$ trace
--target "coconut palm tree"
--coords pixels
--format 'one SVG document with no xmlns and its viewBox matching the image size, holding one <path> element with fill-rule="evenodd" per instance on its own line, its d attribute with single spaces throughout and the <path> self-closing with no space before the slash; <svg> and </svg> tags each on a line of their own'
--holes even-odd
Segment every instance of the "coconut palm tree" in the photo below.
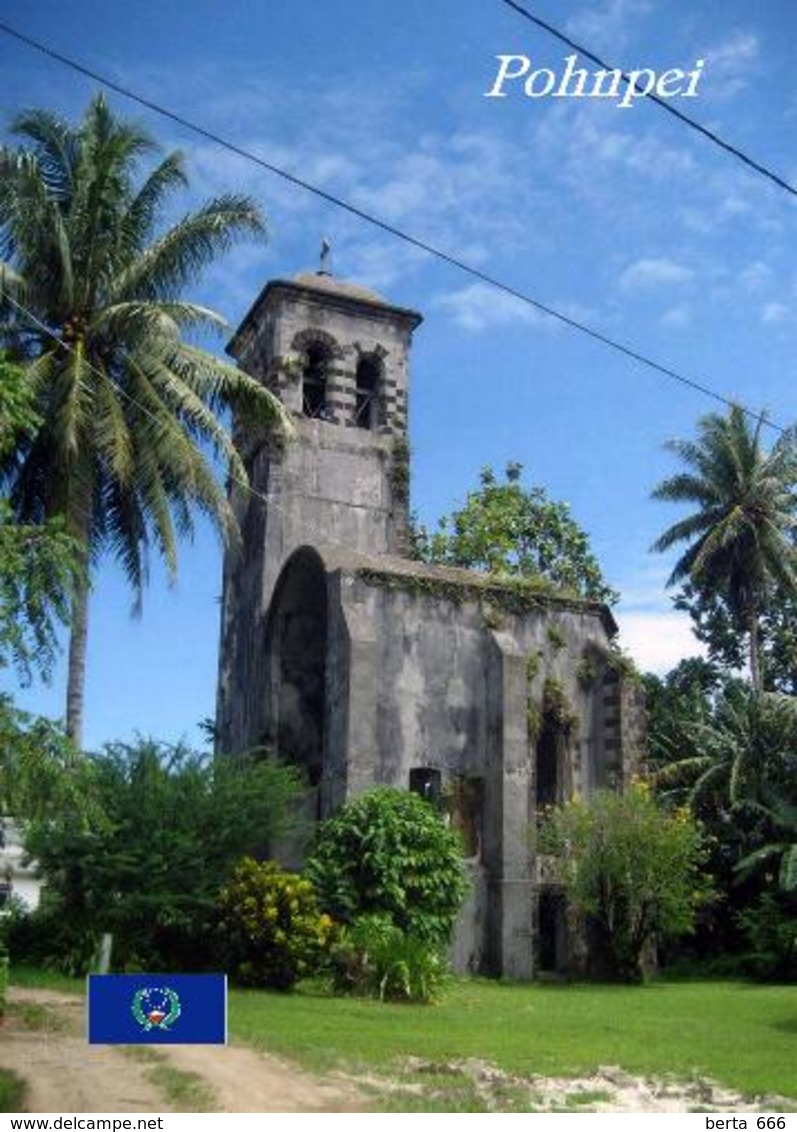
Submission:
<svg viewBox="0 0 797 1132">
<path fill-rule="evenodd" d="M 166 227 L 160 221 L 172 207 L 172 192 L 188 185 L 181 155 L 174 152 L 141 169 L 157 147 L 138 125 L 117 118 L 100 95 L 91 102 L 81 122 L 75 126 L 42 109 L 22 113 L 11 126 L 21 145 L 0 148 L 0 342 L 25 369 L 41 426 L 2 469 L 19 521 L 38 521 L 59 514 L 83 551 L 87 581 L 73 597 L 66 714 L 68 734 L 79 743 L 81 734 L 90 568 L 107 551 L 120 561 L 139 601 L 147 575 L 148 549 L 153 545 L 175 575 L 177 537 L 191 532 L 196 511 L 205 513 L 228 542 L 236 537 L 235 518 L 214 469 L 213 456 L 225 459 L 236 481 L 247 481 L 243 463 L 217 413 L 225 408 L 258 415 L 269 429 L 288 428 L 281 405 L 259 383 L 185 339 L 184 334 L 218 330 L 226 325 L 217 313 L 182 297 L 185 290 L 235 239 L 264 235 L 262 214 L 248 197 L 221 195 Z"/>
<path fill-rule="evenodd" d="M 673 440 L 666 446 L 680 457 L 689 469 L 664 481 L 653 492 L 654 498 L 671 502 L 697 504 L 697 510 L 665 531 L 652 547 L 662 552 L 683 541 L 690 544 L 672 570 L 668 585 L 687 580 L 704 597 L 721 596 L 734 616 L 745 626 L 748 635 L 751 678 L 754 689 L 763 689 L 759 644 L 759 616 L 766 596 L 775 583 L 791 594 L 797 589 L 797 553 L 793 537 L 797 527 L 797 457 L 792 433 L 785 433 L 769 453 L 764 450 L 760 435 L 765 418 L 758 418 L 754 427 L 745 411 L 734 405 L 725 418 L 715 413 L 700 419 L 697 441 Z"/>
<path fill-rule="evenodd" d="M 760 693 L 739 681 L 729 683 L 713 708 L 706 706 L 691 719 L 682 721 L 668 743 L 660 743 L 660 749 L 669 757 L 653 776 L 660 787 L 689 786 L 688 799 L 692 805 L 721 807 L 728 812 L 768 805 L 771 796 L 781 796 L 791 790 L 797 765 L 797 699 L 780 693 Z"/>
</svg>

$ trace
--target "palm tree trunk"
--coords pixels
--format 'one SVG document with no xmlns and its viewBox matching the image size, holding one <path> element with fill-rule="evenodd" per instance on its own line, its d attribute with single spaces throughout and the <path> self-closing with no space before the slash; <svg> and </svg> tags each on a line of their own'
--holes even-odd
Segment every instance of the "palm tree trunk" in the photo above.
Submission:
<svg viewBox="0 0 797 1132">
<path fill-rule="evenodd" d="M 88 614 L 90 587 L 90 537 L 91 527 L 90 508 L 84 501 L 72 526 L 74 536 L 79 546 L 78 579 L 72 596 L 66 701 L 66 732 L 78 750 L 82 750 L 88 625 Z"/>
<path fill-rule="evenodd" d="M 749 655 L 752 689 L 757 693 L 763 692 L 763 675 L 761 665 L 758 618 L 757 610 L 754 606 L 750 611 L 748 617 Z"/>
<path fill-rule="evenodd" d="M 78 749 L 82 748 L 86 662 L 88 627 L 89 584 L 88 568 L 87 563 L 84 572 L 79 582 L 72 600 L 72 613 L 69 649 L 66 706 L 66 733 Z"/>
</svg>

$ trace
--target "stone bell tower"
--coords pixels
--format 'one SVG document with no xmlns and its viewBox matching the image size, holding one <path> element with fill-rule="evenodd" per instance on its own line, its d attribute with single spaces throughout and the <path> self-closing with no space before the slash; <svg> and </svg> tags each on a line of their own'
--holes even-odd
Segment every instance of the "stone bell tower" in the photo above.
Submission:
<svg viewBox="0 0 797 1132">
<path fill-rule="evenodd" d="M 267 283 L 227 347 L 240 366 L 277 395 L 294 418 L 296 439 L 282 446 L 238 423 L 235 440 L 246 461 L 252 492 L 233 490 L 233 501 L 242 533 L 243 548 L 225 559 L 217 724 L 219 749 L 234 752 L 268 736 L 266 641 L 268 611 L 281 570 L 292 553 L 301 547 L 336 546 L 367 555 L 400 555 L 407 550 L 409 465 L 407 426 L 408 359 L 412 334 L 422 317 L 414 311 L 392 306 L 374 292 L 320 272 Z"/>
</svg>

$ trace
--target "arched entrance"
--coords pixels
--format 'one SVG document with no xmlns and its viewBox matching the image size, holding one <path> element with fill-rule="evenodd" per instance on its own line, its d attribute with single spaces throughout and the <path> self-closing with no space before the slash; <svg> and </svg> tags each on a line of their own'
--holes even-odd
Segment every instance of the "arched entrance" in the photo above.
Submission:
<svg viewBox="0 0 797 1132">
<path fill-rule="evenodd" d="M 269 618 L 268 645 L 273 728 L 272 732 L 278 754 L 287 761 L 295 763 L 305 771 L 310 787 L 317 788 L 323 774 L 328 604 L 326 574 L 322 560 L 314 550 L 305 546 L 294 553 L 285 565 L 275 590 Z"/>
</svg>

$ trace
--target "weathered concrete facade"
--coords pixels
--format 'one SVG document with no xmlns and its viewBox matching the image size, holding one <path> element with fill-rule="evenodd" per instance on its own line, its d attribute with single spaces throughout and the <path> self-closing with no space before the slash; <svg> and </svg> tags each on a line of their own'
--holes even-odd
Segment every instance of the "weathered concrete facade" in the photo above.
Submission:
<svg viewBox="0 0 797 1132">
<path fill-rule="evenodd" d="M 534 852 L 534 826 L 539 807 L 627 779 L 637 753 L 639 712 L 633 692 L 618 673 L 609 645 L 616 627 L 606 607 L 521 585 L 501 585 L 473 572 L 423 566 L 406 558 L 407 498 L 406 398 L 410 338 L 421 317 L 324 275 L 268 284 L 230 345 L 243 367 L 276 391 L 295 416 L 298 438 L 282 450 L 255 436 L 239 436 L 256 494 L 235 500 L 244 536 L 244 552 L 226 562 L 218 714 L 219 746 L 230 751 L 262 741 L 305 766 L 322 817 L 374 784 L 392 784 L 439 797 L 463 832 L 473 893 L 461 917 L 453 952 L 456 967 L 528 978 L 541 969 L 560 969 L 573 953 L 552 867 Z"/>
</svg>

